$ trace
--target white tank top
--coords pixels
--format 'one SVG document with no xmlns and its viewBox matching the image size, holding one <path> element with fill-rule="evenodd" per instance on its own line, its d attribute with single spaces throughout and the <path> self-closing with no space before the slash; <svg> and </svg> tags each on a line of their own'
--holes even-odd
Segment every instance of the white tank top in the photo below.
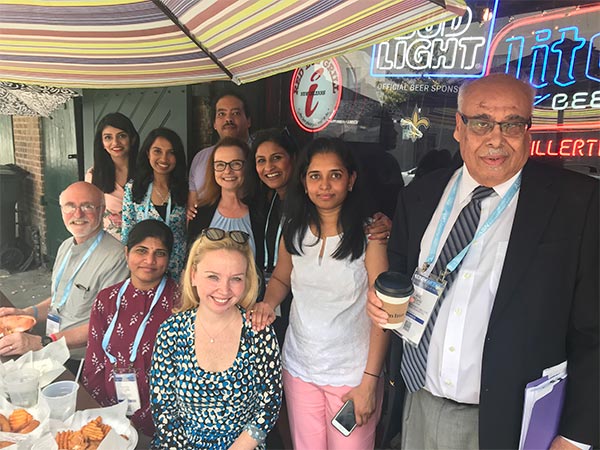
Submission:
<svg viewBox="0 0 600 450">
<path fill-rule="evenodd" d="M 333 259 L 331 255 L 336 249 L 342 236 L 326 237 L 323 258 L 318 257 L 324 240 L 318 240 L 309 230 L 306 234 L 302 247 L 303 252 L 302 256 L 292 256 L 293 268 L 291 276 L 291 283 L 293 295 L 289 323 L 282 355 L 283 367 L 294 376 L 319 385 L 346 386 L 355 386 L 360 384 L 366 363 L 369 345 L 370 322 L 366 312 L 368 281 L 363 255 L 358 259 L 351 262 L 349 258 L 342 260 Z"/>
</svg>

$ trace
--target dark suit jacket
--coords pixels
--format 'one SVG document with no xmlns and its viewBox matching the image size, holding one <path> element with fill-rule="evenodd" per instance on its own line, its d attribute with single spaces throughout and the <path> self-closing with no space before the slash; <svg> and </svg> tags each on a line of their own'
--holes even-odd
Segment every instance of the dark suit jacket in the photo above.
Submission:
<svg viewBox="0 0 600 450">
<path fill-rule="evenodd" d="M 480 448 L 518 448 L 525 384 L 542 376 L 542 370 L 568 360 L 568 383 L 559 434 L 580 442 L 599 445 L 599 347 L 598 342 L 599 300 L 599 212 L 598 181 L 581 175 L 530 161 L 524 166 L 518 203 L 506 256 L 485 339 L 482 365 L 479 418 Z M 452 173 L 451 169 L 435 172 L 411 183 L 400 194 L 388 248 L 391 270 L 412 274 L 418 262 L 421 239 Z M 392 349 L 397 359 L 402 350 L 400 339 L 393 339 Z M 396 371 L 396 385 L 402 384 Z"/>
<path fill-rule="evenodd" d="M 262 244 L 264 239 L 264 222 L 262 209 L 257 207 L 252 201 L 245 202 L 248 206 L 250 217 L 252 231 L 256 245 L 256 250 L 255 259 L 256 263 L 259 268 L 263 268 L 264 252 L 264 248 Z M 204 229 L 209 227 L 218 205 L 219 200 L 212 205 L 206 205 L 198 208 L 195 218 L 188 223 L 188 249 L 190 249 L 192 244 Z"/>
</svg>

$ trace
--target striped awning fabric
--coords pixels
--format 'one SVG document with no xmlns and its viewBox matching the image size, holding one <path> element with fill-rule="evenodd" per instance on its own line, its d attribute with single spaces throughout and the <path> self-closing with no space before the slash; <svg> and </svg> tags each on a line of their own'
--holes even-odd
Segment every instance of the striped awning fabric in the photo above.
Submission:
<svg viewBox="0 0 600 450">
<path fill-rule="evenodd" d="M 229 79 L 239 83 L 252 81 L 341 54 L 462 15 L 466 7 L 464 0 L 312 0 L 81 0 L 0 0 L 0 81 L 75 88 L 115 88 L 181 85 Z"/>
</svg>

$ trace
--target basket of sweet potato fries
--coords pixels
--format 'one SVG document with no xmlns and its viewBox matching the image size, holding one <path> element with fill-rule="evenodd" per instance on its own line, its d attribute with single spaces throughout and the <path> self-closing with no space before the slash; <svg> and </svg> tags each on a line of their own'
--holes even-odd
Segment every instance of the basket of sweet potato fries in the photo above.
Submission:
<svg viewBox="0 0 600 450">
<path fill-rule="evenodd" d="M 36 419 L 26 409 L 15 409 L 9 414 L 4 414 L 0 413 L 0 432 L 5 433 L 11 433 L 21 435 L 29 435 L 40 426 L 40 421 Z M 25 436 L 14 436 L 9 439 L 7 438 L 0 437 L 0 449 L 5 448 L 27 437 Z M 0 436 L 8 436 L 3 434 Z"/>
<path fill-rule="evenodd" d="M 54 436 L 59 450 L 96 450 L 110 431 L 111 427 L 103 422 L 100 416 L 95 419 L 90 421 L 80 429 L 75 431 L 72 430 L 60 431 Z M 128 440 L 128 436 L 120 435 L 126 440 Z"/>
</svg>

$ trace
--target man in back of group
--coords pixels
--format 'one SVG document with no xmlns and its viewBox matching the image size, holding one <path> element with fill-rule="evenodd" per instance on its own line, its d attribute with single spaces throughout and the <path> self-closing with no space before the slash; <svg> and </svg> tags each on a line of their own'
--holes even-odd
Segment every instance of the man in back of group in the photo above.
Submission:
<svg viewBox="0 0 600 450">
<path fill-rule="evenodd" d="M 251 121 L 249 109 L 246 101 L 240 94 L 231 92 L 226 92 L 217 97 L 214 108 L 214 118 L 213 127 L 221 138 L 227 136 L 237 138 L 245 142 L 249 142 L 249 129 L 251 126 Z M 192 218 L 195 211 L 195 206 L 197 202 L 198 192 L 202 189 L 205 180 L 208 161 L 215 146 L 210 146 L 199 151 L 194 157 L 190 166 L 189 177 L 188 210 L 188 217 Z"/>
<path fill-rule="evenodd" d="M 426 308 L 421 296 L 411 310 L 424 322 L 411 321 L 410 334 L 419 329 L 424 333 L 410 344 L 394 335 L 391 350 L 393 359 L 402 363 L 393 374 L 396 386 L 407 386 L 403 417 L 391 417 L 391 423 L 402 427 L 402 448 L 518 448 L 526 384 L 541 377 L 544 370 L 566 361 L 568 374 L 565 399 L 557 435 L 551 449 L 583 448 L 599 445 L 599 368 L 598 327 L 599 215 L 598 180 L 528 160 L 534 91 L 529 85 L 505 74 L 494 74 L 463 85 L 459 90 L 455 134 L 464 164 L 460 169 L 443 169 L 416 179 L 400 193 L 388 248 L 390 269 L 413 276 L 413 284 L 439 287 L 435 306 Z M 374 322 L 384 324 L 388 318 L 375 294 L 370 291 L 368 312 Z M 461 256 L 462 248 L 467 248 L 466 256 Z"/>
<path fill-rule="evenodd" d="M 46 321 L 46 336 L 40 336 L 27 333 L 14 333 L 0 338 L 0 355 L 19 355 L 31 350 L 36 350 L 64 336 L 71 353 L 71 364 L 77 365 L 77 361 L 84 358 L 88 335 L 88 322 L 93 301 L 100 290 L 125 279 L 128 273 L 122 244 L 103 229 L 104 195 L 96 186 L 86 182 L 74 182 L 61 193 L 59 200 L 63 221 L 72 236 L 64 241 L 58 250 L 52 274 L 51 296 L 38 304 L 23 309 L 9 308 L 0 308 L 0 316 L 15 314 L 30 315 L 37 319 Z"/>
</svg>

